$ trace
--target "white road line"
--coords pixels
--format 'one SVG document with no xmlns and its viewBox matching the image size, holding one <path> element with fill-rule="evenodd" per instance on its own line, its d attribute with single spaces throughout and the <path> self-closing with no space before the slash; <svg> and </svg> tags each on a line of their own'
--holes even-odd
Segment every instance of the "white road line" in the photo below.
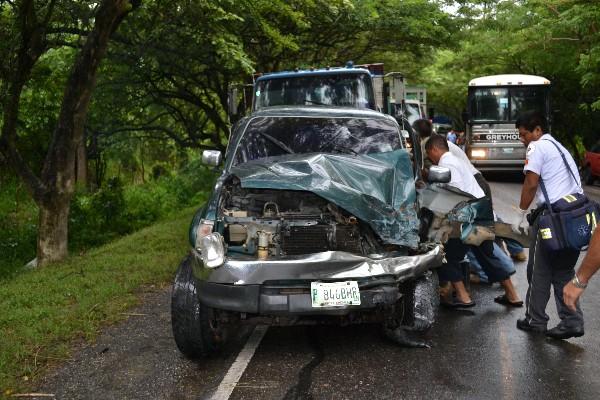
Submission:
<svg viewBox="0 0 600 400">
<path fill-rule="evenodd" d="M 216 391 L 211 398 L 211 400 L 227 400 L 235 388 L 246 368 L 253 356 L 262 339 L 267 332 L 268 326 L 262 325 L 256 326 L 256 327 L 243 348 L 238 355 L 236 359 L 229 369 Z"/>
</svg>

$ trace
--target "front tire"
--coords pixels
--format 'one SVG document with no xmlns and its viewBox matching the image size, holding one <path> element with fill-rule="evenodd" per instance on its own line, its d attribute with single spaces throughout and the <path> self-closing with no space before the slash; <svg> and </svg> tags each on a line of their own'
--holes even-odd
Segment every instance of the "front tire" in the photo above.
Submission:
<svg viewBox="0 0 600 400">
<path fill-rule="evenodd" d="M 192 257 L 187 255 L 178 268 L 173 286 L 171 300 L 171 314 L 173 334 L 178 348 L 188 358 L 196 358 L 214 353 L 219 351 L 226 339 L 223 327 L 217 318 L 217 311 L 200 303 L 198 296 L 198 285 L 192 270 Z"/>
</svg>

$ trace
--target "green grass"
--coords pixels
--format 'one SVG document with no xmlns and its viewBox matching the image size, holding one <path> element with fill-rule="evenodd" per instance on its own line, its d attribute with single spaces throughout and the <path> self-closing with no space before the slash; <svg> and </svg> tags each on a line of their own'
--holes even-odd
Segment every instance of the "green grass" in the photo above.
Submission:
<svg viewBox="0 0 600 400">
<path fill-rule="evenodd" d="M 27 387 L 27 382 L 44 371 L 48 364 L 67 358 L 72 340 L 79 338 L 90 340 L 97 334 L 100 326 L 123 318 L 121 312 L 137 303 L 136 291 L 142 286 L 152 284 L 160 285 L 171 281 L 180 260 L 185 256 L 188 246 L 187 231 L 194 209 L 186 209 L 175 214 L 165 222 L 161 222 L 79 256 L 70 257 L 66 262 L 53 265 L 34 271 L 20 274 L 11 280 L 0 282 L 0 397 Z"/>
</svg>

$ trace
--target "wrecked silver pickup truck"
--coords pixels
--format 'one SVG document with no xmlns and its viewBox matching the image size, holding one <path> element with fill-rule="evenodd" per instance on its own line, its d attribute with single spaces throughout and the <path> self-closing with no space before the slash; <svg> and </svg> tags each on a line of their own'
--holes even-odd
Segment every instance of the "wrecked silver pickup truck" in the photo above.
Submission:
<svg viewBox="0 0 600 400">
<path fill-rule="evenodd" d="M 243 322 L 285 325 L 323 323 L 380 323 L 391 336 L 404 332 L 424 332 L 432 326 L 439 301 L 436 269 L 443 262 L 443 249 L 436 236 L 441 229 L 430 229 L 435 215 L 442 216 L 467 197 L 455 194 L 454 204 L 436 202 L 436 198 L 447 196 L 443 188 L 430 188 L 417 195 L 415 167 L 421 161 L 412 159 L 397 123 L 393 118 L 373 110 L 314 107 L 275 107 L 259 111 L 242 120 L 234 127 L 225 158 L 223 170 L 206 205 L 195 215 L 190 230 L 191 252 L 179 266 L 172 292 L 172 323 L 176 344 L 186 356 L 194 357 L 219 350 L 231 327 Z M 203 155 L 208 165 L 220 165 L 220 152 L 206 151 Z M 469 215 L 456 215 L 457 223 L 472 221 L 474 207 L 461 207 Z M 437 182 L 448 182 L 449 171 L 440 169 Z M 436 212 L 422 208 L 421 195 Z M 432 170 L 429 179 L 436 182 L 436 173 Z"/>
</svg>

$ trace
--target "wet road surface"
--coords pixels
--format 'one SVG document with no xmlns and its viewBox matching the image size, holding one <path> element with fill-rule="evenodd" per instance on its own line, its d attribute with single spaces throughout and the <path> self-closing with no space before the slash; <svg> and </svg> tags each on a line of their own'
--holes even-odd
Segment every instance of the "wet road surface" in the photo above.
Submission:
<svg viewBox="0 0 600 400">
<path fill-rule="evenodd" d="M 447 399 L 515 399 L 539 397 L 545 399 L 600 399 L 600 317 L 600 278 L 590 283 L 583 299 L 586 336 L 568 341 L 557 341 L 519 331 L 515 327 L 516 320 L 523 315 L 523 308 L 507 308 L 492 301 L 502 291 L 496 286 L 472 285 L 473 298 L 478 304 L 467 311 L 441 310 L 438 321 L 429 334 L 431 349 L 413 349 L 401 348 L 384 338 L 377 326 L 315 327 L 269 328 L 230 397 L 234 399 L 417 399 L 424 398 Z M 81 345 L 73 353 L 73 359 L 49 374 L 38 386 L 37 391 L 54 394 L 60 399 L 210 399 L 251 333 L 251 327 L 240 330 L 221 356 L 199 361 L 190 361 L 183 358 L 175 347 L 170 329 L 169 288 L 146 295 L 144 303 L 123 323 L 106 329 L 93 345 Z M 496 210 L 502 216 L 509 211 L 519 194 L 520 184 L 496 181 L 492 186 Z M 525 263 L 518 263 L 514 281 L 523 299 L 526 291 Z M 552 297 L 547 310 L 551 319 L 549 328 L 558 322 Z M 600 190 L 593 188 L 589 194 L 600 200 Z"/>
</svg>

